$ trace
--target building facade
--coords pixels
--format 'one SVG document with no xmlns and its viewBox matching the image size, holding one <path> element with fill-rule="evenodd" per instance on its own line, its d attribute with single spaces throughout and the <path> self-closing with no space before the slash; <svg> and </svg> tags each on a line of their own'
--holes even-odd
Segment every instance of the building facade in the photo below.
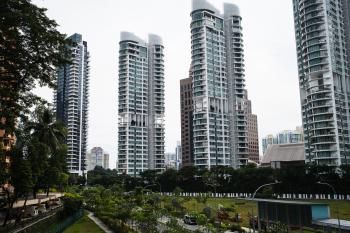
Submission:
<svg viewBox="0 0 350 233">
<path fill-rule="evenodd" d="M 338 166 L 348 162 L 349 158 L 348 152 L 350 148 L 349 143 L 349 95 L 350 91 L 349 72 L 349 38 L 349 0 L 293 0 L 297 52 L 299 77 L 300 95 L 302 110 L 303 130 L 304 128 L 306 162 L 316 164 Z"/>
<path fill-rule="evenodd" d="M 236 168 L 247 164 L 249 159 L 248 142 L 248 137 L 245 90 L 244 58 L 243 51 L 243 38 L 241 22 L 242 20 L 238 7 L 233 4 L 224 4 L 224 12 L 223 14 L 208 2 L 204 0 L 193 0 L 191 16 L 192 17 L 191 28 L 192 69 L 193 107 L 193 143 L 194 165 L 203 168 L 209 169 L 213 166 L 230 166 Z"/>
<path fill-rule="evenodd" d="M 182 166 L 191 166 L 194 164 L 193 147 L 193 122 L 192 120 L 193 116 L 192 93 L 192 84 L 191 69 L 190 71 L 190 77 L 185 79 L 180 80 L 180 93 L 181 115 L 181 139 L 182 153 L 181 157 L 182 162 Z"/>
<path fill-rule="evenodd" d="M 259 145 L 258 126 L 257 115 L 256 115 L 252 113 L 251 102 L 248 98 L 247 90 L 246 92 L 245 90 L 246 104 L 246 108 L 247 128 L 248 148 L 248 156 L 249 160 L 253 161 L 258 164 L 259 164 L 260 160 L 259 151 Z"/>
<path fill-rule="evenodd" d="M 304 143 L 288 143 L 286 144 L 275 144 L 271 145 L 267 148 L 266 152 L 262 158 L 260 166 L 263 167 L 268 167 L 280 169 L 291 167 L 304 166 L 305 164 L 305 154 Z"/>
<path fill-rule="evenodd" d="M 87 157 L 86 161 L 87 165 L 87 170 L 93 170 L 97 166 L 101 167 L 105 169 L 109 169 L 109 154 L 104 151 L 101 147 L 95 147 L 91 149 L 89 153 L 87 153 Z"/>
<path fill-rule="evenodd" d="M 89 53 L 87 47 L 87 42 L 82 40 L 82 35 L 78 34 L 74 34 L 68 38 L 77 44 L 71 48 L 72 56 L 72 63 L 59 69 L 57 74 L 57 89 L 55 92 L 55 103 L 56 117 L 66 125 L 68 133 L 67 132 L 66 143 L 68 148 L 67 157 L 67 166 L 70 173 L 81 175 L 85 172 L 86 168 L 85 162 L 86 158 L 86 153 L 88 130 L 88 112 L 89 74 Z"/>
<path fill-rule="evenodd" d="M 158 35 L 149 34 L 148 43 L 142 40 L 133 34 L 128 32 L 122 32 L 121 36 L 119 52 L 119 96 L 118 155 L 118 172 L 136 176 L 141 172 L 147 170 L 155 170 L 158 172 L 164 171 L 164 57 L 162 40 Z"/>
<path fill-rule="evenodd" d="M 262 141 L 263 154 L 265 154 L 266 151 L 268 146 L 270 145 L 279 144 L 289 144 L 300 143 L 304 142 L 304 138 L 303 129 L 300 127 L 296 127 L 296 129 L 294 130 L 284 130 L 278 133 L 274 136 L 275 135 L 270 134 L 263 138 Z"/>
<path fill-rule="evenodd" d="M 182 166 L 182 148 L 181 141 L 180 143 L 178 140 L 177 145 L 175 149 L 176 163 L 176 170 L 179 170 Z"/>
</svg>

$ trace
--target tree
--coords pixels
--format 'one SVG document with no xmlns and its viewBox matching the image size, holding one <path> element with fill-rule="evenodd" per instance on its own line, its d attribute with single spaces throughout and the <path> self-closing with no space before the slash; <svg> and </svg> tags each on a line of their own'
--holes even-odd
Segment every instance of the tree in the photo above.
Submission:
<svg viewBox="0 0 350 233">
<path fill-rule="evenodd" d="M 38 139 L 42 143 L 46 145 L 50 151 L 50 156 L 61 149 L 61 145 L 64 143 L 65 137 L 67 133 L 66 129 L 62 123 L 57 121 L 53 113 L 52 109 L 44 105 L 39 105 L 34 112 L 32 121 L 28 122 L 27 130 L 29 130 L 32 136 Z"/>
<path fill-rule="evenodd" d="M 48 154 L 49 152 L 47 146 L 39 141 L 37 138 L 33 138 L 30 142 L 28 146 L 28 159 L 31 165 L 33 184 L 33 197 L 36 198 L 37 191 L 41 188 L 43 183 L 46 179 L 44 178 L 45 176 L 45 171 L 47 170 L 48 166 Z"/>
<path fill-rule="evenodd" d="M 46 16 L 46 9 L 37 7 L 28 0 L 2 0 L 0 3 L 0 54 L 4 57 L 0 61 L 0 97 L 0 118 L 6 118 L 6 124 L 5 129 L 8 134 L 14 133 L 16 119 L 21 115 L 28 113 L 31 107 L 43 100 L 31 92 L 37 85 L 44 86 L 55 87 L 55 76 L 56 68 L 64 65 L 70 62 L 70 57 L 69 46 L 73 44 L 71 40 L 66 39 L 66 36 L 57 31 L 57 23 Z"/>
<path fill-rule="evenodd" d="M 7 213 L 3 225 L 5 226 L 9 217 L 10 211 L 12 208 L 15 201 L 20 197 L 24 197 L 25 199 L 24 204 L 22 209 L 17 217 L 16 221 L 19 221 L 21 217 L 21 214 L 25 208 L 29 193 L 31 192 L 33 185 L 31 170 L 30 163 L 26 158 L 24 154 L 24 148 L 22 147 L 15 146 L 11 153 L 12 161 L 10 171 L 11 180 L 11 184 L 14 188 L 14 194 L 12 200 L 11 200 L 7 209 Z"/>
<path fill-rule="evenodd" d="M 27 130 L 32 138 L 29 152 L 29 156 L 32 162 L 32 168 L 36 177 L 36 183 L 32 194 L 36 197 L 36 193 L 41 184 L 45 184 L 45 188 L 48 196 L 50 188 L 55 184 L 60 184 L 61 174 L 66 171 L 66 159 L 65 161 L 66 148 L 64 144 L 64 140 L 66 135 L 66 128 L 59 122 L 55 119 L 52 109 L 44 105 L 39 105 L 35 110 L 30 121 L 26 122 L 25 130 Z"/>
</svg>

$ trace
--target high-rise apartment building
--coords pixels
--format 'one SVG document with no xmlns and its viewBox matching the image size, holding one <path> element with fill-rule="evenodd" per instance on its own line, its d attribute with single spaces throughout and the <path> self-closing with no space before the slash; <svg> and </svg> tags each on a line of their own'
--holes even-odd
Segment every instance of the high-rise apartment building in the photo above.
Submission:
<svg viewBox="0 0 350 233">
<path fill-rule="evenodd" d="M 349 112 L 349 96 L 350 91 L 349 72 L 350 47 L 349 24 L 349 6 L 350 2 L 347 0 L 293 0 L 297 52 L 298 60 L 299 81 L 302 112 L 302 117 L 305 141 L 305 154 L 307 163 L 331 165 L 338 166 L 349 161 L 349 152 L 350 147 L 349 134 L 350 121 Z"/>
<path fill-rule="evenodd" d="M 88 123 L 88 112 L 89 72 L 89 53 L 87 47 L 87 42 L 82 40 L 82 35 L 78 34 L 74 34 L 69 37 L 76 44 L 71 48 L 72 58 L 72 63 L 59 68 L 57 78 L 57 89 L 55 93 L 55 107 L 57 119 L 63 122 L 66 126 L 68 131 L 66 139 L 66 143 L 68 148 L 67 159 L 67 163 L 68 171 L 71 173 L 82 175 L 86 169 L 85 160 L 86 154 Z"/>
<path fill-rule="evenodd" d="M 194 165 L 203 168 L 209 169 L 213 166 L 220 165 L 237 168 L 248 163 L 249 156 L 248 143 L 248 137 L 245 90 L 244 58 L 243 51 L 243 38 L 241 22 L 242 18 L 240 15 L 239 8 L 233 4 L 224 4 L 224 13 L 222 14 L 213 6 L 205 0 L 193 0 L 191 16 L 192 17 L 191 28 L 192 70 L 193 106 L 193 125 Z"/>
<path fill-rule="evenodd" d="M 262 141 L 263 155 L 266 152 L 268 145 L 279 144 L 291 144 L 300 143 L 304 142 L 304 138 L 303 131 L 301 127 L 296 127 L 296 129 L 294 130 L 284 130 L 278 133 L 274 136 L 275 135 L 270 134 L 263 138 Z"/>
<path fill-rule="evenodd" d="M 128 32 L 122 32 L 121 35 L 119 53 L 119 95 L 118 156 L 118 172 L 136 176 L 141 172 L 147 170 L 155 170 L 159 172 L 164 171 L 164 57 L 162 39 L 158 36 L 153 34 L 149 34 L 148 43 L 142 40 L 133 34 Z"/>
<path fill-rule="evenodd" d="M 191 166 L 194 164 L 193 147 L 193 122 L 192 120 L 193 116 L 192 93 L 192 77 L 180 80 L 180 93 L 181 115 L 181 138 L 182 156 L 181 154 L 182 160 L 182 166 Z M 189 74 L 191 75 L 191 69 Z"/>
<path fill-rule="evenodd" d="M 247 128 L 248 148 L 248 156 L 249 160 L 251 160 L 257 163 L 261 162 L 260 161 L 259 150 L 259 145 L 258 126 L 257 115 L 252 113 L 251 101 L 248 99 L 248 95 L 246 90 L 245 89 L 246 107 L 245 111 L 247 120 Z"/>
<path fill-rule="evenodd" d="M 101 147 L 93 147 L 90 152 L 87 153 L 86 161 L 87 165 L 87 170 L 91 170 L 95 169 L 96 166 L 103 167 L 101 168 L 108 169 L 109 167 L 109 154 L 104 151 Z"/>
<path fill-rule="evenodd" d="M 175 149 L 176 163 L 176 170 L 177 170 L 181 169 L 179 168 L 182 167 L 182 146 L 180 142 L 178 140 L 177 145 Z"/>
</svg>

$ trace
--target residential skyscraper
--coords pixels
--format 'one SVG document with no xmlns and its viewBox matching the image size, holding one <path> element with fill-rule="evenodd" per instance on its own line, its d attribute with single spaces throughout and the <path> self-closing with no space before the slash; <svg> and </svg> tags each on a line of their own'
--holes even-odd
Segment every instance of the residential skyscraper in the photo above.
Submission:
<svg viewBox="0 0 350 233">
<path fill-rule="evenodd" d="M 87 153 L 87 157 L 86 161 L 87 165 L 87 170 L 92 170 L 97 166 L 99 166 L 105 169 L 108 169 L 109 167 L 109 154 L 104 151 L 101 147 L 93 147 L 90 152 Z"/>
<path fill-rule="evenodd" d="M 66 143 L 68 148 L 67 159 L 68 172 L 81 175 L 85 172 L 86 168 L 85 162 L 88 130 L 88 112 L 89 74 L 89 53 L 87 47 L 87 42 L 82 40 L 82 35 L 78 34 L 74 34 L 68 38 L 77 44 L 71 48 L 72 56 L 72 63 L 63 67 L 59 68 L 57 78 L 57 89 L 55 93 L 55 107 L 57 119 L 63 122 L 66 126 L 68 131 L 66 139 Z"/>
<path fill-rule="evenodd" d="M 248 94 L 246 90 L 245 89 L 246 106 L 245 110 L 247 121 L 247 128 L 248 148 L 248 156 L 249 160 L 251 160 L 257 163 L 261 162 L 260 161 L 259 150 L 259 145 L 258 126 L 257 115 L 252 113 L 251 101 L 248 98 Z"/>
<path fill-rule="evenodd" d="M 349 74 L 349 55 L 350 51 L 349 34 L 349 0 L 293 0 L 297 52 L 298 58 L 299 83 L 303 125 L 305 141 L 305 154 L 307 163 L 338 166 L 349 161 L 349 129 L 350 125 L 349 108 L 349 95 L 350 91 Z"/>
<path fill-rule="evenodd" d="M 119 55 L 119 123 L 118 129 L 119 133 L 118 144 L 118 172 L 136 176 L 141 172 L 147 170 L 155 170 L 158 172 L 164 171 L 164 57 L 162 39 L 158 36 L 153 34 L 149 34 L 148 43 L 142 40 L 130 32 L 121 32 Z"/>
<path fill-rule="evenodd" d="M 175 149 L 176 163 L 176 170 L 179 170 L 182 165 L 182 146 L 180 142 L 178 140 L 177 145 Z"/>
<path fill-rule="evenodd" d="M 181 154 L 182 162 L 182 166 L 190 166 L 194 165 L 193 146 L 193 120 L 192 122 L 193 115 L 192 92 L 192 79 L 191 74 L 192 72 L 190 68 L 190 77 L 185 79 L 180 79 L 180 93 L 181 115 L 181 138 L 182 156 Z"/>
<path fill-rule="evenodd" d="M 248 143 L 248 137 L 245 90 L 244 58 L 243 51 L 243 37 L 241 24 L 242 18 L 240 15 L 239 8 L 233 4 L 224 3 L 224 13 L 222 14 L 213 6 L 205 0 L 192 0 L 191 29 L 192 69 L 193 107 L 193 133 L 194 155 L 194 164 L 200 168 L 205 168 L 209 169 L 213 166 L 222 165 L 237 168 L 247 164 L 249 158 Z"/>
</svg>

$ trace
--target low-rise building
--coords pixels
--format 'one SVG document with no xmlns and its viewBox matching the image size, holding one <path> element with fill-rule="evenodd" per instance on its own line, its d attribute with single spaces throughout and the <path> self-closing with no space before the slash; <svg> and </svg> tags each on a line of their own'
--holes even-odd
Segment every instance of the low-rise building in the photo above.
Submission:
<svg viewBox="0 0 350 233">
<path fill-rule="evenodd" d="M 270 134 L 263 138 L 262 141 L 263 155 L 266 152 L 268 145 L 277 144 L 278 144 L 299 143 L 304 141 L 304 137 L 302 128 L 297 126 L 295 130 L 284 130 L 280 132 L 275 135 Z"/>
<path fill-rule="evenodd" d="M 305 164 L 305 160 L 304 143 L 290 143 L 288 144 L 273 144 L 268 146 L 266 152 L 263 157 L 261 162 L 261 166 L 267 167 L 278 168 L 283 168 L 293 166 L 301 166 Z"/>
</svg>

